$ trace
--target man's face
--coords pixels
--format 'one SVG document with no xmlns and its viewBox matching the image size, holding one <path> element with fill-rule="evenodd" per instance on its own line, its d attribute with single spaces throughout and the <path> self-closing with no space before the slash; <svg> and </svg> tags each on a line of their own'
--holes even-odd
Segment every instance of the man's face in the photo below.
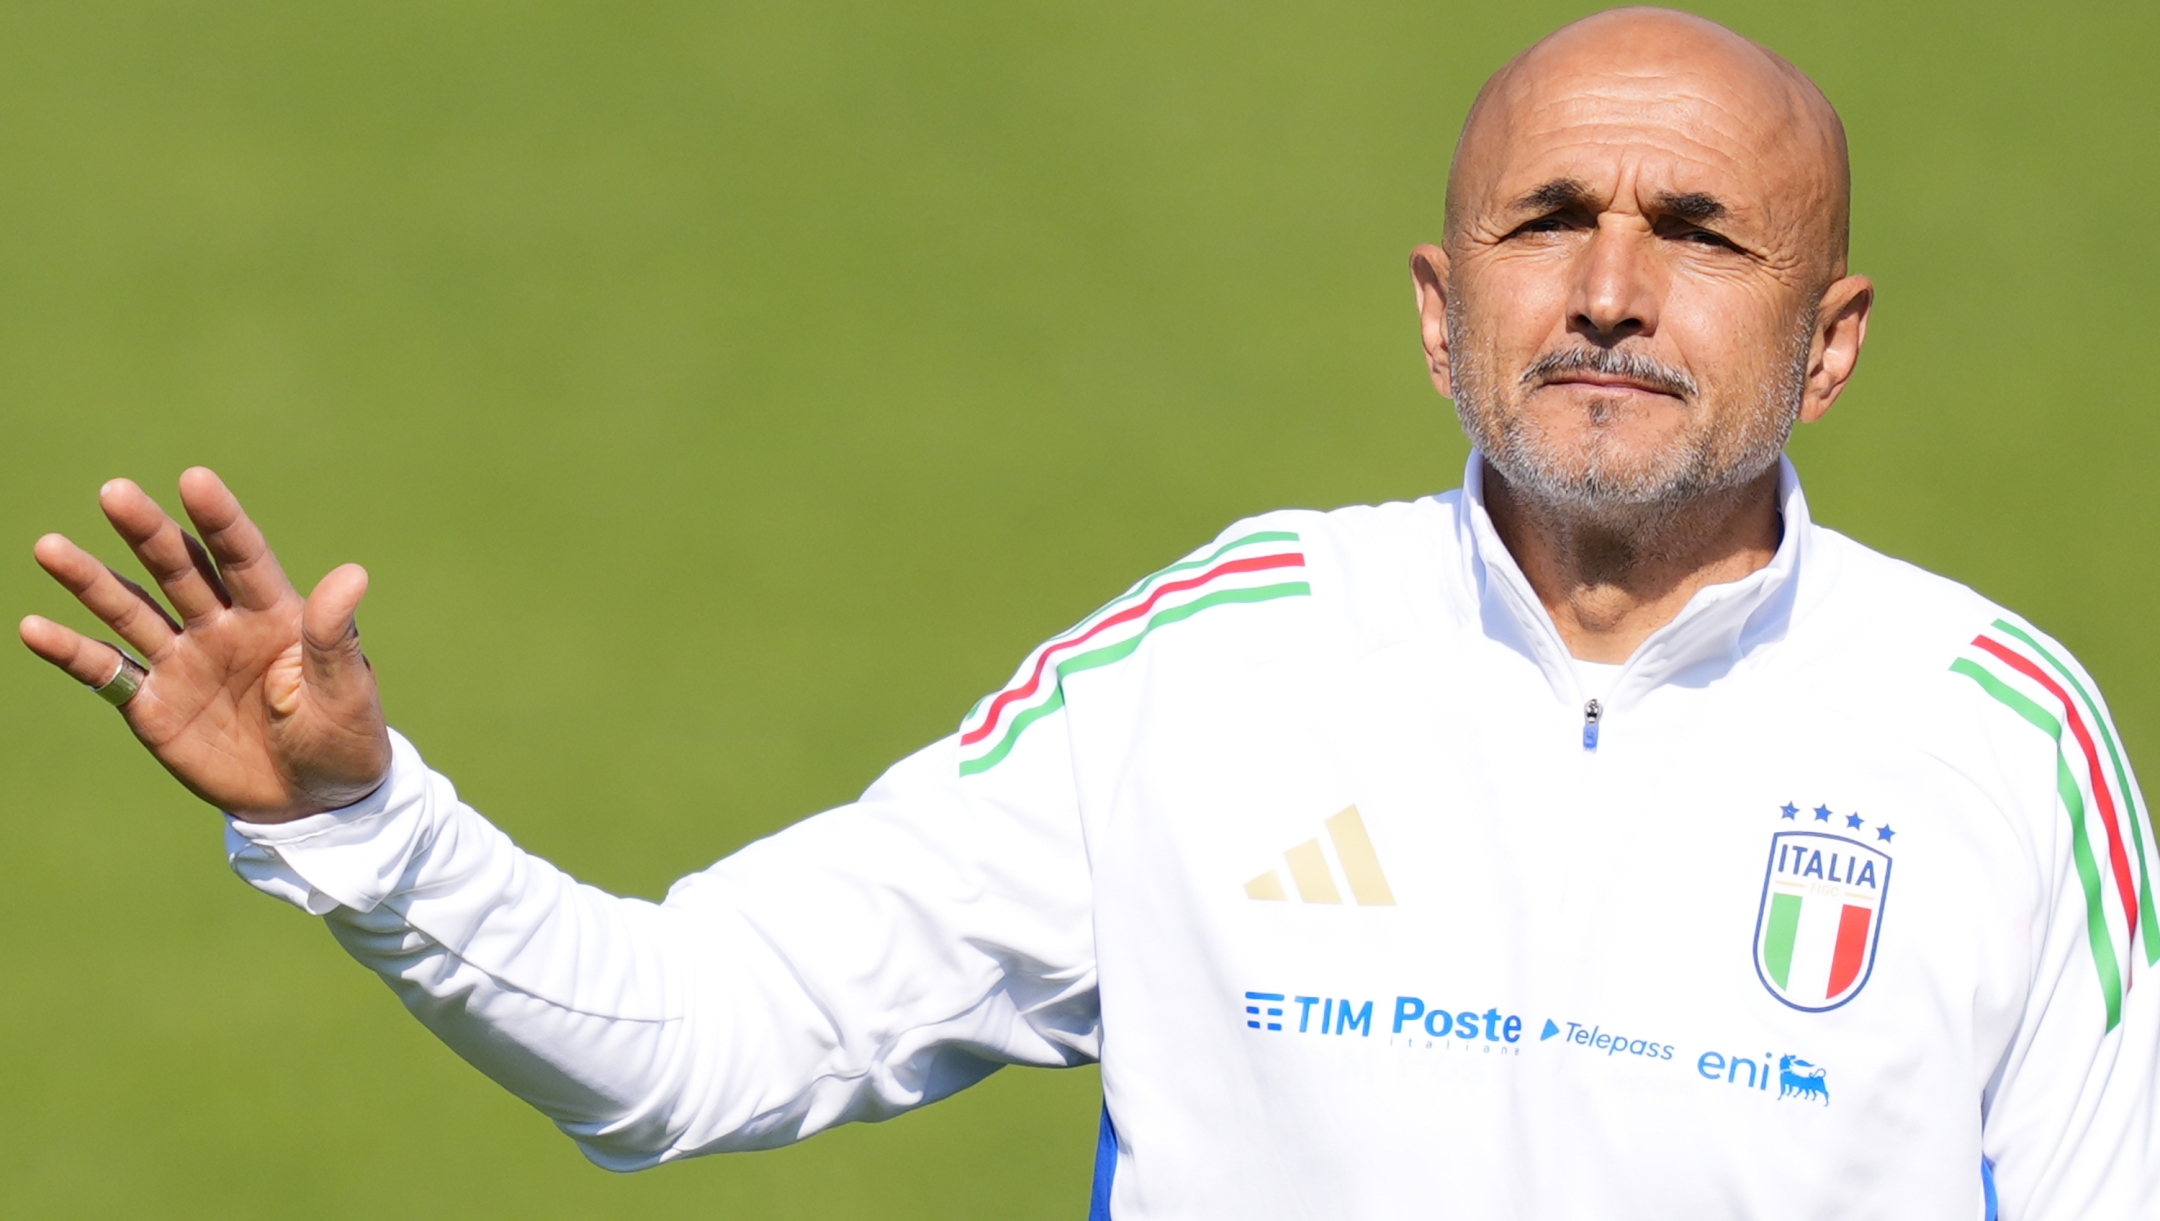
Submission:
<svg viewBox="0 0 2160 1221">
<path fill-rule="evenodd" d="M 1774 462 L 1804 404 L 1825 289 L 1842 273 L 1835 250 L 1841 189 L 1789 98 L 1755 80 L 1723 81 L 1716 71 L 1657 71 L 1583 54 L 1503 83 L 1491 112 L 1467 138 L 1457 169 L 1455 214 L 1446 249 L 1447 377 L 1466 431 L 1508 483 L 1534 498 L 1590 510 L 1669 504 L 1752 480 Z"/>
</svg>

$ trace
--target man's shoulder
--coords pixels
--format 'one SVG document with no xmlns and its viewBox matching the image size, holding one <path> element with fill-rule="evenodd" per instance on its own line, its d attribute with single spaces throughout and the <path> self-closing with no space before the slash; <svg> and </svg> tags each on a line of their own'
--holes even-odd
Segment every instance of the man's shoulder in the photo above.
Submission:
<svg viewBox="0 0 2160 1221">
<path fill-rule="evenodd" d="M 2069 650 L 2016 611 L 1958 581 L 1868 547 L 1840 532 L 1815 526 L 1815 548 L 1831 575 L 1819 608 L 1828 636 L 1840 647 L 1894 668 L 1946 669 L 1952 660 L 1970 650 L 1979 635 L 2010 633 L 2069 661 Z"/>
<path fill-rule="evenodd" d="M 1960 756 L 1998 752 L 2005 732 L 2016 742 L 2037 730 L 2046 738 L 2059 737 L 2075 720 L 2113 736 L 2098 686 L 2067 646 L 2016 612 L 1961 583 L 1869 548 L 1835 531 L 1818 529 L 1817 542 L 1835 575 L 1818 611 L 1821 620 L 1809 663 L 1839 658 L 1822 670 L 1825 681 L 1864 681 L 1891 696 L 1876 705 L 1905 723 L 1900 733 L 1927 739 L 1938 754 Z M 2042 753 L 2051 756 L 2056 744 L 2047 742 Z"/>
<path fill-rule="evenodd" d="M 1354 504 L 1331 509 L 1281 508 L 1242 518 L 1220 533 L 1218 542 L 1256 531 L 1273 530 L 1289 531 L 1320 545 L 1348 553 L 1399 551 L 1406 548 L 1422 550 L 1441 538 L 1453 539 L 1461 492 L 1453 490 L 1409 500 Z"/>
<path fill-rule="evenodd" d="M 1444 586 L 1460 568 L 1460 542 L 1455 516 L 1459 494 L 1451 492 L 1410 501 L 1355 505 L 1331 509 L 1282 508 L 1239 519 L 1176 562 L 1141 579 L 1047 648 L 1063 657 L 1085 641 L 1092 660 L 1085 665 L 1059 662 L 1070 673 L 1093 667 L 1092 655 L 1120 659 L 1135 652 L 1144 636 L 1151 661 L 1238 667 L 1285 660 L 1305 648 L 1359 652 L 1418 631 L 1449 603 Z M 1156 630 L 1191 620 L 1198 626 L 1170 632 Z M 1214 613 L 1216 607 L 1244 607 L 1243 613 Z M 1134 643 L 1109 647 L 1129 634 Z"/>
<path fill-rule="evenodd" d="M 1805 650 L 1812 665 L 1826 661 L 1849 676 L 1862 673 L 1874 676 L 1873 686 L 1889 685 L 1963 704 L 1971 694 L 1969 681 L 1950 682 L 1954 662 L 1971 651 L 1974 641 L 2002 622 L 2042 639 L 2037 629 L 2012 610 L 1963 583 L 1871 548 L 1837 531 L 1815 527 L 1815 555 L 1828 578 L 1811 618 L 1814 648 Z"/>
<path fill-rule="evenodd" d="M 1274 648 L 1284 631 L 1303 632 L 1315 603 L 1324 603 L 1338 616 L 1345 602 L 1396 602 L 1402 587 L 1429 585 L 1453 538 L 1450 494 L 1416 501 L 1352 506 L 1329 510 L 1282 508 L 1238 519 L 1206 543 L 1136 581 L 1122 593 L 1040 647 L 1030 664 L 1052 657 L 1065 675 L 1099 668 L 1135 655 L 1144 639 L 1151 647 L 1175 642 L 1190 647 Z M 1270 613 L 1258 615 L 1205 614 L 1217 607 L 1273 604 Z M 1204 631 L 1181 627 L 1193 619 L 1205 623 Z"/>
<path fill-rule="evenodd" d="M 1462 582 L 1461 492 L 1449 491 L 1412 500 L 1352 505 L 1327 510 L 1285 509 L 1243 520 L 1224 533 L 1225 540 L 1260 529 L 1294 532 L 1305 561 L 1312 594 L 1310 623 L 1340 645 L 1363 652 L 1409 635 L 1429 631 L 1437 620 L 1452 619 L 1450 589 Z"/>
<path fill-rule="evenodd" d="M 1459 552 L 1458 516 L 1461 492 L 1449 491 L 1412 500 L 1350 505 L 1331 509 L 1280 509 L 1241 520 L 1222 533 L 1218 541 L 1265 529 L 1294 533 L 1319 571 L 1315 576 L 1333 583 L 1330 593 L 1341 593 L 1344 582 L 1361 587 L 1375 583 L 1391 586 L 1408 576 L 1427 574 Z"/>
<path fill-rule="evenodd" d="M 1980 626 L 2011 612 L 1963 583 L 1871 548 L 1840 532 L 1818 525 L 1813 528 L 1813 549 L 1818 565 L 1831 575 L 1821 607 L 1836 634 L 1848 638 L 1848 644 L 1884 659 L 1907 658 L 1920 663 L 1969 636 Z"/>
<path fill-rule="evenodd" d="M 1122 593 L 1031 651 L 1004 688 L 985 696 L 963 719 L 959 743 L 963 777 L 991 770 L 1016 748 L 1032 723 L 1081 701 L 1094 707 L 1162 698 L 1169 692 L 1216 690 L 1236 676 L 1310 655 L 1317 643 L 1358 627 L 1352 604 L 1375 603 L 1387 608 L 1381 618 L 1403 619 L 1400 597 L 1371 596 L 1394 567 L 1399 583 L 1422 550 L 1429 571 L 1433 540 L 1450 536 L 1438 497 L 1421 501 L 1323 510 L 1280 509 L 1238 519 L 1207 543 L 1136 581 Z"/>
</svg>

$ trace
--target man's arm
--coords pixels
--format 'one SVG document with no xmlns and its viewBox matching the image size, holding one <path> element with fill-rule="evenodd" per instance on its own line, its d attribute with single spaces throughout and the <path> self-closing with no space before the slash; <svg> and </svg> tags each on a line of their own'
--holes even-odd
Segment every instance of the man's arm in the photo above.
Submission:
<svg viewBox="0 0 2160 1221">
<path fill-rule="evenodd" d="M 801 823 L 679 883 L 661 905 L 604 894 L 517 848 L 385 728 L 352 618 L 366 575 L 351 565 L 334 573 L 303 603 L 230 493 L 206 470 L 182 477 L 183 502 L 205 538 L 199 546 L 132 484 L 116 481 L 100 496 L 108 515 L 173 603 L 178 619 L 73 544 L 52 535 L 38 543 L 39 561 L 151 664 L 146 683 L 121 709 L 138 736 L 188 788 L 233 814 L 228 840 L 235 868 L 252 883 L 326 918 L 334 934 L 452 1048 L 552 1117 L 600 1164 L 626 1170 L 697 1152 L 785 1143 L 835 1123 L 884 1117 L 964 1088 L 1004 1063 L 1071 1064 L 1094 1058 L 1098 1045 L 1088 873 L 1063 733 L 1041 732 L 996 775 L 961 779 L 952 739 L 900 763 L 857 803 Z M 34 616 L 21 629 L 30 647 L 88 685 L 106 682 L 119 662 L 114 649 Z"/>
<path fill-rule="evenodd" d="M 2018 760 L 2021 818 L 2031 830 L 2040 904 L 2033 921 L 2030 986 L 2017 1027 L 1982 1096 L 1982 1149 L 1990 1219 L 2041 1221 L 2150 1215 L 2160 1197 L 2160 990 L 2150 977 L 2157 963 L 2151 877 L 2156 859 L 2147 809 L 2097 686 L 2066 649 L 2029 626 L 2003 619 L 1986 631 L 1954 669 L 1979 685 L 1995 715 L 1990 729 L 2003 740 L 1999 758 Z"/>
<path fill-rule="evenodd" d="M 398 738 L 389 781 L 355 808 L 279 825 L 232 825 L 233 866 L 255 886 L 327 916 L 330 929 L 356 958 L 382 975 L 414 1014 L 459 1054 L 556 1121 L 597 1164 L 625 1171 L 696 1153 L 783 1145 L 839 1123 L 885 1118 L 963 1089 L 1008 1062 L 1060 1067 L 1093 1059 L 1098 1048 L 1088 877 L 1074 810 L 1036 790 L 1024 807 L 1003 799 L 1021 790 L 960 781 L 951 738 L 899 763 L 856 803 L 802 822 L 678 883 L 661 905 L 606 894 L 517 849 Z M 1046 735 L 1032 761 L 1054 775 L 1060 735 Z"/>
</svg>

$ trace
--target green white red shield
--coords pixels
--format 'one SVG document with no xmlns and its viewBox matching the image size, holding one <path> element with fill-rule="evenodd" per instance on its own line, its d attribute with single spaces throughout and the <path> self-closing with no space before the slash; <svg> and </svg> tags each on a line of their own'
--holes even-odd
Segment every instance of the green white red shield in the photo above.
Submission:
<svg viewBox="0 0 2160 1221">
<path fill-rule="evenodd" d="M 1856 997 L 1871 976 L 1880 933 L 1892 862 L 1887 854 L 1854 840 L 1821 832 L 1791 831 L 1773 835 L 1755 934 L 1755 963 L 1762 982 L 1779 1001 L 1810 1013 L 1835 1008 Z"/>
</svg>

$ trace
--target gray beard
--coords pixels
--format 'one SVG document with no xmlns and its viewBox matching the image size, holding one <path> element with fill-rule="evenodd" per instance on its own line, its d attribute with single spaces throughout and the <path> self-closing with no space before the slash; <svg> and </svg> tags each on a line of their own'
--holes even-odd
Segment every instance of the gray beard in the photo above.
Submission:
<svg viewBox="0 0 2160 1221">
<path fill-rule="evenodd" d="M 1756 389 L 1726 431 L 1698 425 L 1667 450 L 1647 460 L 1624 458 L 1612 450 L 1595 428 L 1586 440 L 1561 442 L 1542 430 L 1520 409 L 1520 402 L 1546 374 L 1566 369 L 1592 370 L 1644 379 L 1693 403 L 1700 392 L 1688 374 L 1634 353 L 1584 345 L 1542 357 L 1517 379 L 1514 395 L 1504 394 L 1450 299 L 1448 321 L 1456 410 L 1465 432 L 1486 461 L 1531 508 L 1583 523 L 1653 535 L 1688 507 L 1750 483 L 1777 462 L 1798 419 L 1815 321 L 1811 311 L 1794 330 L 1786 357 L 1768 383 Z M 1592 403 L 1593 424 L 1602 408 Z"/>
</svg>

